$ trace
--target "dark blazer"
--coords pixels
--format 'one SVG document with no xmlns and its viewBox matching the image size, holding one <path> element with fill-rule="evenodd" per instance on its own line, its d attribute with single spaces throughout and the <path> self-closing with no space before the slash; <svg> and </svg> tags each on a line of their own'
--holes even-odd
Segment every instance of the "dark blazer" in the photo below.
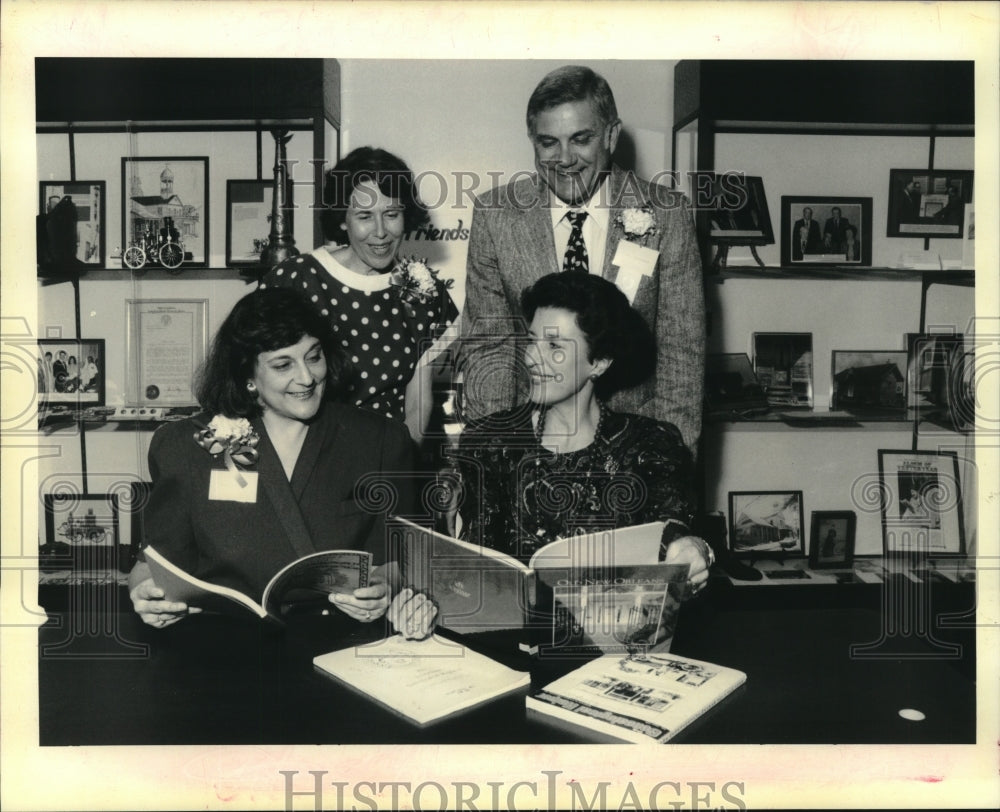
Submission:
<svg viewBox="0 0 1000 812">
<path fill-rule="evenodd" d="M 805 218 L 801 218 L 795 221 L 792 230 L 792 255 L 793 259 L 801 260 L 804 253 L 818 253 L 822 244 L 819 225 L 816 220 L 810 220 L 809 222 L 805 248 L 803 252 L 800 229 L 806 225 Z"/>
<path fill-rule="evenodd" d="M 210 414 L 164 425 L 155 432 L 149 448 L 149 466 L 153 482 L 150 500 L 144 511 L 145 543 L 154 546 L 170 560 L 201 579 L 242 590 L 259 601 L 267 582 L 281 567 L 304 555 L 326 549 L 357 549 L 372 552 L 375 564 L 385 561 L 384 511 L 407 513 L 413 500 L 402 476 L 393 476 L 392 483 L 397 489 L 396 505 L 370 504 L 379 501 L 379 489 L 368 491 L 374 495 L 369 501 L 355 493 L 356 487 L 380 472 L 412 471 L 412 443 L 404 426 L 379 415 L 342 404 L 327 403 L 310 426 L 290 482 L 259 418 L 251 421 L 260 437 L 258 463 L 245 469 L 258 472 L 256 503 L 208 500 L 211 471 L 226 469 L 222 455 L 214 458 L 193 439 L 200 426 L 208 425 Z"/>
<path fill-rule="evenodd" d="M 461 357 L 469 417 L 482 417 L 524 401 L 526 378 L 518 368 L 518 355 L 512 335 L 523 318 L 519 303 L 521 291 L 544 275 L 561 270 L 561 261 L 556 257 L 547 185 L 534 174 L 492 190 L 476 200 L 468 254 L 465 308 L 462 315 Z M 704 358 L 704 305 L 701 261 L 691 212 L 683 195 L 655 186 L 613 165 L 605 190 L 609 203 L 608 234 L 601 275 L 614 283 L 620 269 L 611 263 L 624 232 L 614 221 L 623 209 L 649 207 L 655 216 L 657 232 L 639 243 L 660 253 L 652 276 L 644 277 L 632 302 L 654 331 L 657 347 L 655 374 L 645 384 L 617 394 L 610 402 L 616 410 L 640 414 L 677 425 L 689 447 L 694 448 L 700 433 Z"/>
</svg>

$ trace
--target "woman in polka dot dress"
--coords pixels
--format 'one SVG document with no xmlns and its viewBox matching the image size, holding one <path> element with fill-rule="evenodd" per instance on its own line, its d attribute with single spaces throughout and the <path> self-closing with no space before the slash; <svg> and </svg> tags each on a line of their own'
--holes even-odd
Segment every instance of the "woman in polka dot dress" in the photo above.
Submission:
<svg viewBox="0 0 1000 812">
<path fill-rule="evenodd" d="M 430 362 L 435 354 L 434 341 L 459 314 L 445 284 L 418 262 L 407 272 L 397 255 L 403 236 L 429 218 L 416 195 L 411 171 L 401 159 L 384 150 L 363 146 L 349 153 L 325 178 L 323 222 L 324 235 L 329 245 L 285 261 L 263 276 L 261 287 L 289 287 L 302 292 L 331 323 L 335 334 L 355 365 L 355 375 L 348 396 L 351 403 L 405 422 L 415 442 L 421 442 L 433 405 Z M 346 237 L 346 245 L 332 245 Z"/>
</svg>

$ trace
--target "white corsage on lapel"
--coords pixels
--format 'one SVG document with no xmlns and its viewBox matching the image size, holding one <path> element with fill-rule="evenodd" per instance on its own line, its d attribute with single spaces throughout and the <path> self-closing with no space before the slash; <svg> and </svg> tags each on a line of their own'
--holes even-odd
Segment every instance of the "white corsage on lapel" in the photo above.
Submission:
<svg viewBox="0 0 1000 812">
<path fill-rule="evenodd" d="M 644 206 L 640 208 L 631 207 L 623 209 L 615 218 L 614 223 L 623 233 L 617 245 L 612 264 L 618 267 L 616 283 L 628 299 L 629 303 L 633 303 L 642 280 L 653 275 L 659 252 L 645 246 L 645 242 L 657 233 L 655 217 L 650 207 Z"/>
<path fill-rule="evenodd" d="M 223 455 L 226 471 L 213 470 L 210 475 L 209 500 L 234 501 L 256 503 L 258 473 L 240 469 L 255 465 L 258 459 L 257 446 L 261 439 L 246 418 L 233 419 L 217 414 L 206 426 L 200 426 L 194 437 L 195 441 L 213 456 Z"/>
</svg>

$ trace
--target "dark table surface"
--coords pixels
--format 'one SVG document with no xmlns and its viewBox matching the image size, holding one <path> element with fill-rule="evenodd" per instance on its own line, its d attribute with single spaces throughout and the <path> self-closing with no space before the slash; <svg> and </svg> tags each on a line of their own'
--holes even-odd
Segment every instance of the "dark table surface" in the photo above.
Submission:
<svg viewBox="0 0 1000 812">
<path fill-rule="evenodd" d="M 422 729 L 315 670 L 311 660 L 317 654 L 374 639 L 385 633 L 384 623 L 358 624 L 338 614 L 296 616 L 281 630 L 255 621 L 200 615 L 159 631 L 140 623 L 122 591 L 104 590 L 96 597 L 73 598 L 49 612 L 50 621 L 39 629 L 39 729 L 41 745 L 209 744 L 244 743 L 575 743 L 589 740 L 525 712 L 523 690 Z M 875 587 L 792 587 L 758 590 L 716 588 L 684 607 L 672 651 L 747 672 L 747 684 L 675 738 L 680 743 L 761 744 L 975 743 L 975 634 L 939 627 L 939 617 L 967 615 L 975 601 L 972 588 L 934 591 L 934 611 L 918 610 L 917 622 L 900 623 Z M 532 687 L 540 687 L 580 661 L 539 661 L 518 652 L 510 635 L 495 633 L 463 638 L 465 643 L 532 675 Z M 903 708 L 922 712 L 923 721 L 910 721 L 898 715 Z"/>
</svg>

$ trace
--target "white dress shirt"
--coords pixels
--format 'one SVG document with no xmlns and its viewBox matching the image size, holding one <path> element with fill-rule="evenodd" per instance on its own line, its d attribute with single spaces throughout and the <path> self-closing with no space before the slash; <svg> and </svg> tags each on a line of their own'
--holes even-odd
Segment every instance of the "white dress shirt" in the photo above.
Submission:
<svg viewBox="0 0 1000 812">
<path fill-rule="evenodd" d="M 552 220 L 556 254 L 559 265 L 559 271 L 563 271 L 562 264 L 572 227 L 566 215 L 571 211 L 584 211 L 588 215 L 583 223 L 582 233 L 588 256 L 590 272 L 602 276 L 610 215 L 610 210 L 605 206 L 597 205 L 603 198 L 602 188 L 608 182 L 606 177 L 584 207 L 571 207 L 550 192 L 550 213 Z"/>
</svg>

